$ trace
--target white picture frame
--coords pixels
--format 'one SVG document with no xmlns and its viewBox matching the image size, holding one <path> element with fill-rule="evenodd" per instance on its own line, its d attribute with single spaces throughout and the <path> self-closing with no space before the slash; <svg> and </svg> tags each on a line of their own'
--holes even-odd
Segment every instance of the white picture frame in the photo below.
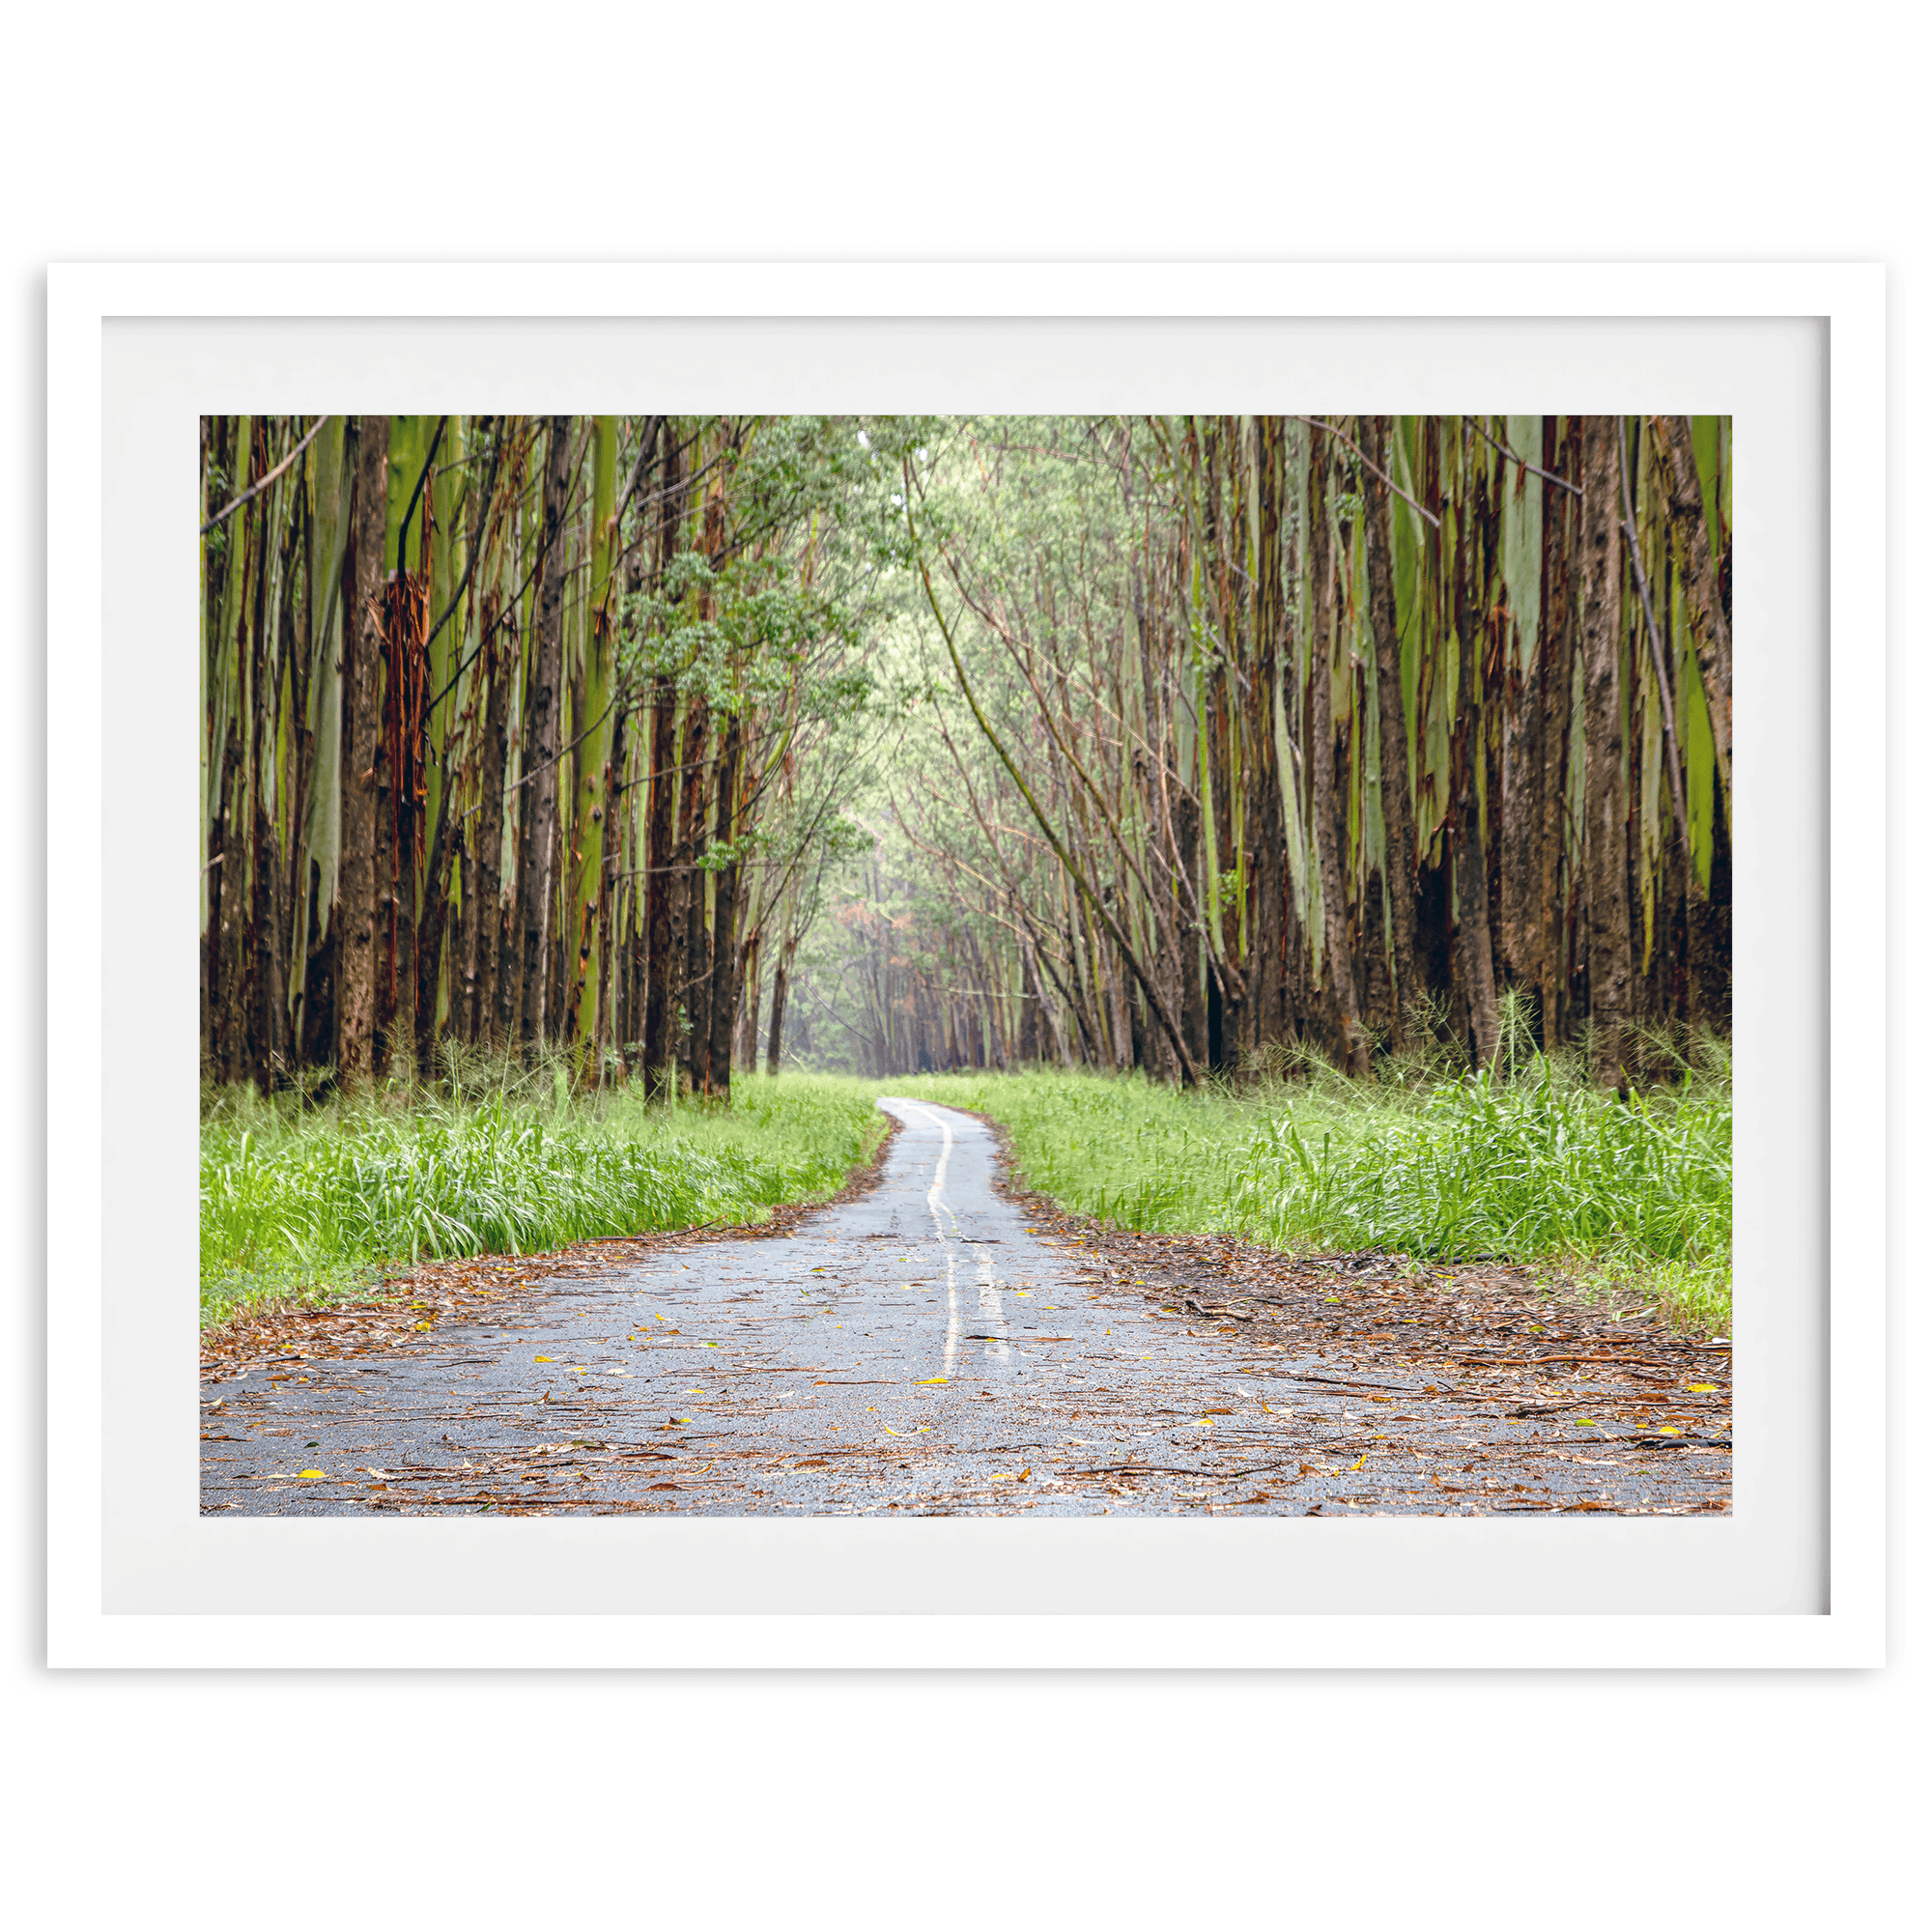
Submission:
<svg viewBox="0 0 1932 1932">
<path fill-rule="evenodd" d="M 157 1280 L 175 1283 L 192 1215 L 177 1171 L 112 1171 L 115 1122 L 142 1083 L 179 1078 L 179 1052 L 128 1066 L 106 972 L 108 845 L 135 810 L 104 736 L 66 735 L 48 838 L 49 1038 L 60 1043 L 49 1085 L 48 1660 L 57 1666 L 1871 1666 L 1885 1662 L 1885 1068 L 1860 1037 L 1884 996 L 1869 910 L 1886 902 L 1883 742 L 1861 727 L 1885 691 L 1884 270 L 1862 266 L 736 265 L 623 266 L 60 265 L 48 276 L 49 718 L 71 721 L 111 711 L 110 663 L 129 642 L 104 522 L 117 491 L 151 484 L 159 544 L 143 616 L 157 662 L 193 631 L 192 548 L 166 535 L 192 505 L 191 433 L 179 475 L 138 469 L 127 411 L 105 393 L 109 336 L 123 323 L 174 331 L 183 390 L 204 409 L 476 407 L 449 347 L 466 324 L 505 324 L 515 408 L 612 408 L 611 347 L 644 321 L 751 346 L 741 366 L 714 371 L 711 407 L 840 407 L 837 342 L 869 324 L 890 352 L 894 325 L 923 323 L 957 336 L 944 381 L 918 358 L 875 357 L 867 407 L 959 407 L 979 376 L 1001 394 L 1071 396 L 1070 407 L 1121 407 L 1118 369 L 1056 362 L 1056 330 L 1112 330 L 1161 366 L 1163 331 L 1293 322 L 1323 327 L 1328 358 L 1294 373 L 1318 407 L 1350 409 L 1347 343 L 1414 325 L 1438 343 L 1371 408 L 1429 407 L 1428 384 L 1466 383 L 1439 343 L 1479 344 L 1511 323 L 1580 327 L 1605 346 L 1663 324 L 1733 330 L 1797 319 L 1824 329 L 1825 476 L 1790 479 L 1844 503 L 1857 477 L 1861 514 L 1829 520 L 1819 559 L 1830 715 L 1820 796 L 1781 801 L 1796 824 L 1825 813 L 1831 922 L 1816 1010 L 1781 1012 L 1798 1058 L 1816 1047 L 1829 1156 L 1818 1225 L 1829 1243 L 1825 1348 L 1739 1332 L 1739 1499 L 1733 1518 L 1657 1524 L 1565 1523 L 1566 1531 L 1746 1538 L 1785 1511 L 1788 1546 L 1816 1545 L 1823 1576 L 1793 1578 L 1790 1608 L 1522 1612 L 1416 1600 L 1421 1551 L 1530 1525 L 1421 1520 L 1346 1523 L 1389 1580 L 1351 1610 L 1270 1610 L 1245 1599 L 1180 1609 L 1029 1603 L 1023 1566 L 963 1614 L 933 1599 L 873 1613 L 823 1594 L 788 1604 L 771 1551 L 861 1574 L 895 1558 L 885 1537 L 919 1525 L 792 1522 L 716 1560 L 749 1580 L 704 1609 L 452 1610 L 417 1586 L 426 1534 L 485 1532 L 469 1561 L 527 1564 L 522 1525 L 202 1521 L 178 1475 L 192 1436 L 192 1316 L 161 1294 L 132 1318 L 106 1263 L 115 1224 L 153 1186 Z M 119 1575 L 185 1560 L 246 1528 L 261 1564 L 300 1572 L 305 1548 L 363 1562 L 371 1529 L 419 1545 L 393 1587 L 330 1610 L 213 1608 L 185 1587 L 127 1608 Z M 323 369 L 319 346 L 378 323 L 390 332 L 351 393 L 242 394 L 244 335 L 274 335 L 285 367 Z M 1765 1390 L 1782 1375 L 1800 1402 L 1806 1362 L 1815 1374 L 1822 1469 L 1752 1488 L 1751 1462 L 1776 1423 Z M 1463 408 L 1724 408 L 1723 398 L 1565 390 L 1559 355 L 1504 397 L 1462 395 Z M 1786 479 L 1758 474 L 1740 441 L 1740 555 Z M 1013 1563 L 1001 1524 L 937 1523 L 966 1562 Z M 153 889 L 187 901 L 191 866 L 161 837 Z M 140 1406 L 161 1474 L 143 1490 L 126 1417 Z M 711 1561 L 712 1526 L 670 1522 L 680 1563 Z M 1143 381 L 1144 407 L 1181 407 L 1171 363 Z M 1178 1547 L 1161 1524 L 1126 1565 L 1172 1566 Z M 1024 324 L 1037 367 L 1016 369 L 999 342 Z M 564 324 L 582 331 L 583 354 L 541 359 Z M 1632 1558 L 1667 1564 L 1673 1545 L 1652 1538 Z M 1740 788 L 1750 784 L 1740 673 Z M 1763 1129 L 1741 1104 L 1740 1140 Z M 995 344 L 976 372 L 974 338 Z"/>
</svg>

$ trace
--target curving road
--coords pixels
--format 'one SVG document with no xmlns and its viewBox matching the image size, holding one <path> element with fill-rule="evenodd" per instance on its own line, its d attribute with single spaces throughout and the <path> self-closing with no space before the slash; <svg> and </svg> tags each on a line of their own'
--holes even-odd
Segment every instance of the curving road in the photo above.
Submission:
<svg viewBox="0 0 1932 1932">
<path fill-rule="evenodd" d="M 908 1099 L 879 1102 L 903 1124 L 873 1192 L 807 1217 L 792 1236 L 672 1246 L 623 1271 L 552 1281 L 486 1319 L 446 1321 L 380 1354 L 257 1366 L 203 1388 L 202 1505 L 206 1513 L 636 1512 L 692 1514 L 1174 1514 L 1199 1510 L 1298 1515 L 1319 1508 L 1424 1513 L 1582 1507 L 1666 1511 L 1709 1491 L 1710 1465 L 1693 1478 L 1675 1456 L 1629 1465 L 1542 1452 L 1515 1426 L 1408 1382 L 1371 1380 L 1276 1344 L 1195 1330 L 1140 1293 L 1105 1288 L 1072 1243 L 1048 1239 L 995 1190 L 992 1132 L 972 1116 Z"/>
</svg>

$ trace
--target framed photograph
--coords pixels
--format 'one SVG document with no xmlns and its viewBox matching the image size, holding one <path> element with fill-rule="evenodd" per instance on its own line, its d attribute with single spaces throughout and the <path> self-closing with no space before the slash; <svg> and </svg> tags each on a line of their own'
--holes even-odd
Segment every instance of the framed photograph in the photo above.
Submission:
<svg viewBox="0 0 1932 1932">
<path fill-rule="evenodd" d="M 1868 1666 L 1885 1660 L 1885 1223 L 1883 1061 L 1861 1043 L 1883 1000 L 1884 271 L 1846 266 L 60 266 L 49 276 L 49 710 L 66 730 L 50 815 L 49 1658 L 57 1666 Z M 396 1170 L 387 1232 L 329 1250 L 270 1208 L 284 1122 L 434 1080 L 474 1225 Z M 1540 1271 L 1512 1160 L 1616 1168 L 1617 1212 L 1668 1233 L 1653 1252 L 1701 1323 L 1653 1321 L 1657 1274 L 1585 1307 Z M 845 1149 L 791 1195 L 750 1184 L 722 1103 L 791 1066 L 872 1082 L 811 1130 Z M 518 1134 L 556 1202 L 631 1193 L 632 1228 L 713 1224 L 699 1247 L 484 1196 Z M 327 1333 L 288 1286 L 414 1251 L 419 1268 Z M 1412 1154 L 1464 1133 L 1462 1176 L 1390 1234 Z M 1374 1128 L 1314 1140 L 1325 1080 L 1381 1092 Z M 1188 1138 L 1167 1096 L 1220 1081 L 1226 1144 Z M 592 1142 L 558 1125 L 570 1094 L 618 1095 Z M 1711 1106 L 1655 1106 L 1645 1084 L 1665 1060 Z M 1235 1222 L 1174 1206 L 1210 1166 Z M 897 762 L 856 802 L 888 717 Z M 496 1081 L 491 1149 L 462 1108 Z M 1141 1096 L 1074 1122 L 1073 1093 Z M 986 1084 L 1030 1080 L 1026 1122 Z"/>
</svg>

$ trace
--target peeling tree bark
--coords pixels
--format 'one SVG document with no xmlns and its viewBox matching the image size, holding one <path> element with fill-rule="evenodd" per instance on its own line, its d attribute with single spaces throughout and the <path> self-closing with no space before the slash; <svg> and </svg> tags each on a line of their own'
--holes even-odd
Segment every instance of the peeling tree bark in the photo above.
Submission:
<svg viewBox="0 0 1932 1932">
<path fill-rule="evenodd" d="M 1583 430 L 1583 493 L 1580 538 L 1583 585 L 1582 635 L 1585 688 L 1585 830 L 1592 1073 L 1601 1084 L 1625 1086 L 1626 1030 L 1630 1019 L 1632 964 L 1625 736 L 1620 678 L 1621 636 L 1621 558 L 1616 438 L 1620 433 L 1617 417 L 1586 417 Z"/>
<path fill-rule="evenodd" d="M 345 635 L 354 639 L 345 685 L 342 829 L 335 1051 L 338 1079 L 346 1095 L 365 1088 L 373 1070 L 378 908 L 378 797 L 381 712 L 383 574 L 386 512 L 389 418 L 376 415 L 360 417 L 354 436 L 353 595 L 345 619 Z"/>
<path fill-rule="evenodd" d="M 1537 667 L 1538 696 L 1543 710 L 1538 860 L 1538 900 L 1540 923 L 1537 949 L 1540 1015 L 1545 1048 L 1551 1051 L 1564 1037 L 1569 974 L 1568 869 L 1564 863 L 1575 669 L 1576 610 L 1572 550 L 1576 499 L 1564 491 L 1547 500 L 1541 605 L 1543 615 Z M 1546 418 L 1544 467 L 1553 470 L 1557 461 L 1557 418 Z"/>
<path fill-rule="evenodd" d="M 526 768 L 532 770 L 524 806 L 527 825 L 516 924 L 521 937 L 523 977 L 520 1038 L 526 1051 L 540 1045 L 544 1037 L 554 880 L 553 866 L 557 831 L 557 759 L 561 672 L 561 626 L 564 584 L 563 526 L 568 494 L 571 417 L 554 415 L 550 421 L 544 487 L 542 552 L 538 580 L 536 663 L 525 737 Z"/>
<path fill-rule="evenodd" d="M 720 867 L 715 874 L 711 956 L 713 968 L 708 1003 L 709 1065 L 705 1092 L 712 1096 L 728 1097 L 732 1064 L 732 1037 L 742 984 L 743 963 L 738 942 L 739 867 L 734 861 Z M 716 835 L 720 843 L 728 847 L 737 835 L 737 795 L 743 748 L 742 719 L 734 711 L 728 719 L 717 770 Z"/>
<path fill-rule="evenodd" d="M 1459 718 L 1454 757 L 1458 781 L 1458 836 L 1455 851 L 1458 906 L 1457 946 L 1468 1012 L 1473 1058 L 1479 1066 L 1492 1065 L 1499 1042 L 1487 856 L 1477 781 L 1479 762 L 1484 758 L 1481 645 L 1482 616 L 1475 604 L 1480 537 L 1466 491 L 1455 562 L 1455 617 L 1460 656 Z"/>
<path fill-rule="evenodd" d="M 1331 670 L 1336 597 L 1327 518 L 1325 482 L 1326 449 L 1319 443 L 1310 466 L 1309 534 L 1315 589 L 1315 628 L 1310 650 L 1311 715 L 1309 758 L 1312 776 L 1312 796 L 1323 905 L 1324 934 L 1323 971 L 1337 1023 L 1343 1065 L 1352 1075 L 1370 1071 L 1369 1052 L 1359 1014 L 1337 828 Z"/>
<path fill-rule="evenodd" d="M 674 688 L 668 679 L 659 683 L 653 712 L 650 798 L 648 810 L 645 929 L 645 1014 L 643 1036 L 643 1065 L 651 1091 L 669 1077 L 672 985 L 672 840 L 674 818 L 676 742 L 676 699 Z"/>
<path fill-rule="evenodd" d="M 678 838 L 672 873 L 673 1049 L 687 1089 L 701 1093 L 709 1063 L 708 995 L 710 968 L 702 863 L 708 847 L 704 776 L 709 761 L 710 709 L 704 695 L 697 691 L 689 701 L 679 761 L 682 766 Z"/>
<path fill-rule="evenodd" d="M 1732 669 L 1730 628 L 1724 611 L 1694 458 L 1690 418 L 1664 415 L 1650 419 L 1666 469 L 1673 539 L 1685 576 L 1692 638 L 1700 668 L 1714 740 L 1719 785 L 1727 832 L 1731 825 Z"/>
<path fill-rule="evenodd" d="M 1385 882 L 1389 896 L 1397 982 L 1393 999 L 1393 1045 L 1400 1045 L 1406 1034 L 1404 1003 L 1413 1001 L 1424 990 L 1418 967 L 1416 918 L 1417 850 L 1408 781 L 1407 742 L 1401 681 L 1401 647 L 1391 569 L 1391 495 L 1384 480 L 1371 472 L 1365 481 L 1370 627 L 1374 637 L 1379 729 L 1381 796 L 1385 833 Z M 1387 469 L 1388 418 L 1375 415 L 1364 420 L 1366 452 L 1376 470 Z"/>
</svg>

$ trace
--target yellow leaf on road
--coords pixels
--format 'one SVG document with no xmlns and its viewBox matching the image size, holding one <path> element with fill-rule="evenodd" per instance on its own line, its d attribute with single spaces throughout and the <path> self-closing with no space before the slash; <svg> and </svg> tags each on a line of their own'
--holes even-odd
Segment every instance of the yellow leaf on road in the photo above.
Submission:
<svg viewBox="0 0 1932 1932">
<path fill-rule="evenodd" d="M 1367 1458 L 1365 1454 L 1354 1463 L 1350 1464 L 1346 1472 L 1352 1473 L 1361 1469 L 1366 1462 Z"/>
<path fill-rule="evenodd" d="M 947 1384 L 949 1378 L 943 1376 L 939 1376 L 921 1379 L 918 1385 Z"/>
<path fill-rule="evenodd" d="M 1700 1393 L 1717 1391 L 1719 1385 L 1706 1382 L 1687 1384 L 1688 1391 Z"/>
<path fill-rule="evenodd" d="M 554 1358 L 545 1355 L 539 1354 L 533 1358 L 536 1363 L 548 1363 L 553 1362 Z"/>
<path fill-rule="evenodd" d="M 327 1479 L 327 1472 L 319 1469 L 306 1469 L 297 1473 L 300 1479 Z"/>
</svg>

